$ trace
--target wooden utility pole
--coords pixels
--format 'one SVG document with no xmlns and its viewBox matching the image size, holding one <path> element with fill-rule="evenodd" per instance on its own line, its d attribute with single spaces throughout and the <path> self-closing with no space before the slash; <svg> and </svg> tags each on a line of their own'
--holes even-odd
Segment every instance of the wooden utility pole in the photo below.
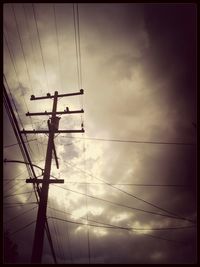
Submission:
<svg viewBox="0 0 200 267">
<path fill-rule="evenodd" d="M 67 108 L 66 110 L 61 112 L 57 112 L 57 103 L 58 97 L 63 97 L 83 94 L 85 92 L 81 88 L 80 92 L 76 93 L 66 94 L 60 94 L 59 96 L 57 90 L 52 97 L 48 92 L 47 96 L 41 97 L 36 97 L 33 95 L 31 96 L 31 100 L 53 99 L 53 107 L 52 112 L 25 113 L 27 116 L 42 115 L 51 115 L 51 117 L 48 121 L 48 130 L 39 130 L 27 131 L 23 129 L 21 133 L 27 134 L 42 133 L 49 133 L 48 143 L 46 155 L 44 174 L 43 179 L 27 179 L 26 182 L 29 183 L 42 183 L 42 187 L 41 189 L 39 205 L 36 224 L 34 240 L 32 252 L 32 256 L 31 261 L 33 263 L 41 263 L 42 259 L 43 249 L 44 235 L 46 216 L 47 205 L 48 199 L 48 191 L 50 183 L 64 183 L 64 180 L 54 180 L 50 179 L 51 167 L 52 157 L 52 153 L 54 152 L 57 168 L 59 168 L 54 142 L 54 133 L 80 133 L 84 132 L 84 129 L 78 130 L 58 130 L 59 126 L 59 122 L 60 118 L 55 115 L 60 114 L 65 114 L 82 113 L 85 111 L 81 110 L 75 111 L 71 111 Z"/>
</svg>

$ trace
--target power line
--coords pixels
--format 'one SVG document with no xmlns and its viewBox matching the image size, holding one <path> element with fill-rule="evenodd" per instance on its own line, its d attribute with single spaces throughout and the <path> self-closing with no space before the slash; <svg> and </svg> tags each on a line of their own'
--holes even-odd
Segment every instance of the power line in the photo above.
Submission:
<svg viewBox="0 0 200 267">
<path fill-rule="evenodd" d="M 26 191 L 28 192 L 23 192 L 9 195 L 4 196 L 4 198 L 8 198 L 13 196 L 25 194 L 32 193 L 32 191 Z"/>
<path fill-rule="evenodd" d="M 22 139 L 19 138 L 21 137 L 18 130 L 18 127 L 19 129 L 18 123 L 16 119 L 13 111 L 12 108 L 9 98 L 6 91 L 5 86 L 4 88 L 4 105 L 12 127 L 16 137 L 19 144 L 22 155 L 25 160 L 26 157 L 25 152 L 23 148 L 23 143 Z M 5 75 L 4 78 L 7 83 Z M 29 169 L 27 167 L 27 169 L 29 173 Z M 8 84 L 7 85 L 8 87 Z"/>
<path fill-rule="evenodd" d="M 8 203 L 4 202 L 3 205 L 28 205 L 37 204 L 37 202 L 28 202 L 24 203 L 18 202 L 6 202 Z"/>
<path fill-rule="evenodd" d="M 41 170 L 43 174 L 44 169 L 37 165 L 33 164 L 29 162 L 17 160 L 10 160 L 4 159 L 4 162 L 7 163 L 21 163 L 27 165 L 31 165 L 33 168 L 33 166 Z M 35 178 L 37 178 L 36 175 L 35 176 L 34 174 Z"/>
<path fill-rule="evenodd" d="M 7 41 L 6 35 L 4 32 L 3 34 L 5 41 L 6 45 L 10 58 L 11 61 L 13 66 L 16 77 L 18 81 L 19 84 L 19 78 L 17 72 L 16 65 L 15 64 L 14 55 L 9 46 L 8 39 Z"/>
<path fill-rule="evenodd" d="M 28 33 L 29 39 L 30 45 L 31 43 L 32 54 L 34 58 L 34 62 L 36 66 L 36 59 L 33 47 L 33 44 L 31 36 L 31 32 L 29 24 L 29 20 L 28 20 L 26 11 L 25 6 L 26 5 L 22 4 L 23 5 L 23 9 L 26 22 Z M 31 116 L 28 117 L 30 118 L 33 129 L 34 129 L 33 125 L 33 121 Z M 37 143 L 37 148 L 40 155 L 40 152 L 39 147 L 37 142 L 36 145 Z M 36 69 L 36 68 L 37 67 L 33 68 Z M 34 73 L 36 73 L 35 70 Z M 35 139 L 38 140 L 38 138 Z"/>
<path fill-rule="evenodd" d="M 8 115 L 13 129 L 16 137 L 19 144 L 22 155 L 25 161 L 28 160 L 30 165 L 29 169 L 27 165 L 27 168 L 28 172 L 30 175 L 31 177 L 31 172 L 32 171 L 33 174 L 36 179 L 36 176 L 32 164 L 31 166 L 30 157 L 27 150 L 20 132 L 18 123 L 17 121 L 14 113 L 8 96 L 6 91 L 5 87 L 3 87 L 4 91 L 4 104 Z M 7 79 L 4 76 L 5 80 Z M 31 170 L 30 172 L 30 168 L 31 168 Z M 13 162 L 12 160 L 11 162 Z M 5 163 L 5 160 L 4 161 Z M 37 199 L 37 196 L 36 197 Z"/>
<path fill-rule="evenodd" d="M 69 138 L 82 139 L 96 141 L 104 141 L 113 142 L 130 143 L 146 144 L 150 144 L 165 145 L 179 145 L 192 146 L 196 146 L 196 144 L 194 143 L 178 142 L 169 142 L 155 141 L 151 141 L 135 140 L 129 140 L 113 139 L 98 138 L 90 137 L 84 137 L 86 138 L 71 136 L 62 136 L 62 135 L 59 137 Z"/>
<path fill-rule="evenodd" d="M 18 143 L 14 143 L 16 144 L 7 145 L 2 148 L 9 148 L 20 144 Z M 36 139 L 31 139 L 33 140 L 24 141 L 24 143 L 27 143 L 38 140 Z"/>
<path fill-rule="evenodd" d="M 160 216 L 174 219 L 182 220 L 186 220 L 186 219 L 170 215 L 159 213 L 151 211 L 149 211 L 133 207 L 128 206 L 123 204 L 118 203 L 108 200 L 96 197 L 91 195 L 86 195 L 90 198 L 91 198 L 105 202 L 121 207 L 133 210 L 141 211 L 142 212 L 151 214 Z M 86 194 L 81 192 L 80 192 L 59 186 L 53 184 L 53 186 L 55 186 L 64 190 L 72 192 L 77 194 L 84 195 Z"/>
<path fill-rule="evenodd" d="M 26 211 L 21 213 L 14 217 L 4 222 L 4 224 L 10 223 L 12 221 L 22 216 L 23 215 L 28 213 L 34 209 L 38 207 L 36 206 L 28 210 L 26 210 Z"/>
<path fill-rule="evenodd" d="M 11 235 L 13 235 L 23 230 L 31 225 L 37 221 L 35 220 L 31 222 L 22 227 L 15 231 L 10 234 Z"/>
<path fill-rule="evenodd" d="M 77 40 L 77 27 L 76 29 L 77 25 L 76 27 L 77 22 L 76 21 L 76 17 L 75 13 L 74 4 L 73 5 L 73 12 L 74 26 L 75 40 L 76 56 L 77 70 L 78 84 L 79 90 L 80 88 L 80 69 L 79 62 L 80 64 L 79 59 L 79 54 Z"/>
<path fill-rule="evenodd" d="M 104 228 L 116 229 L 127 230 L 129 231 L 133 229 L 122 227 L 107 226 L 105 225 L 106 226 L 101 226 L 92 224 L 88 224 L 93 227 Z M 171 242 L 180 243 L 184 243 L 179 241 L 169 239 L 162 237 L 148 234 L 144 233 L 141 233 L 144 235 L 150 236 L 150 237 L 163 240 Z M 48 219 L 53 219 L 62 221 L 74 224 L 82 225 L 86 225 L 85 223 L 77 222 L 69 220 L 62 219 L 55 217 L 48 217 Z"/>
<path fill-rule="evenodd" d="M 22 51 L 23 56 L 26 67 L 26 69 L 27 73 L 31 88 L 33 94 L 33 89 L 31 81 L 30 74 L 29 72 L 27 63 L 24 50 L 21 36 L 19 29 L 19 27 L 16 16 L 13 4 L 12 3 L 12 8 L 13 12 L 16 25 L 18 36 L 19 36 L 20 44 Z"/>
<path fill-rule="evenodd" d="M 23 45 L 22 39 L 21 36 L 19 29 L 19 27 L 16 16 L 13 4 L 11 5 L 12 7 L 12 9 L 14 16 L 16 26 L 19 39 L 22 52 L 22 53 L 24 60 L 26 68 L 27 74 L 31 89 L 31 90 L 33 94 L 33 89 L 31 80 L 30 75 L 28 68 L 28 65 L 26 59 L 24 50 Z M 22 92 L 22 94 L 25 106 L 26 106 L 27 111 L 28 111 L 28 107 L 26 101 L 25 102 L 24 92 Z M 28 146 L 31 152 L 31 146 L 30 148 L 29 144 L 28 142 Z M 26 138 L 27 140 L 27 137 Z"/>
<path fill-rule="evenodd" d="M 53 226 L 55 240 L 57 244 L 58 251 L 60 255 L 60 257 L 61 255 L 62 257 L 61 252 L 60 246 L 58 240 L 58 235 L 55 224 L 54 225 L 54 221 L 52 222 Z"/>
<path fill-rule="evenodd" d="M 23 128 L 23 124 L 20 117 L 16 106 L 12 95 L 6 78 L 5 74 L 3 74 L 4 79 L 7 86 L 7 90 L 8 89 L 13 103 L 18 116 L 19 122 L 20 123 L 22 128 Z M 12 120 L 15 120 L 15 119 L 12 119 L 13 116 L 10 116 L 9 113 L 10 113 L 9 110 L 9 105 L 10 105 L 11 108 L 12 106 L 11 104 L 7 104 L 6 105 L 7 100 L 6 99 L 5 106 L 6 110 L 8 115 L 10 119 L 10 121 L 14 131 L 15 133 L 15 126 L 12 125 L 14 125 L 12 122 Z M 25 136 L 29 149 L 31 150 L 28 140 L 27 136 Z M 23 145 L 24 144 L 19 141 L 21 140 L 18 140 L 18 141 L 20 148 L 21 150 L 21 148 Z M 26 108 L 27 106 L 25 99 L 23 94 L 23 98 Z M 17 77 L 17 78 L 19 86 L 20 86 L 20 84 L 18 76 Z M 9 100 L 8 96 L 6 96 L 8 100 Z M 16 126 L 17 121 L 17 119 L 15 123 Z M 17 76 L 17 73 L 16 74 Z M 23 141 L 24 143 L 24 140 Z"/>
<path fill-rule="evenodd" d="M 77 37 L 78 41 L 78 46 L 79 58 L 79 62 L 80 78 L 80 85 L 82 89 L 82 68 L 81 59 L 81 55 L 80 40 L 80 31 L 79 18 L 79 14 L 78 3 L 76 4 L 77 18 L 77 29 L 78 39 Z"/>
<path fill-rule="evenodd" d="M 4 103 L 10 120 L 17 139 L 20 146 L 21 151 L 25 162 L 26 166 L 30 166 L 28 169 L 29 172 L 30 168 L 35 179 L 37 179 L 29 154 L 24 143 L 24 141 L 21 135 L 17 121 L 11 105 L 6 91 L 5 86 L 3 86 L 4 95 Z M 39 203 L 38 196 L 41 197 L 40 196 L 40 188 L 38 184 L 36 186 L 33 182 L 33 188 L 36 198 L 37 202 L 35 203 Z M 51 243 L 51 236 L 50 233 L 47 233 L 48 241 Z M 12 203 L 10 203 L 12 205 L 7 207 L 7 208 L 11 208 L 16 207 L 16 205 Z M 51 244 L 50 245 L 53 256 L 55 256 L 52 244 Z M 48 223 L 45 217 L 45 224 L 49 224 Z M 30 194 L 30 197 L 27 199 L 29 200 L 31 196 Z M 32 205 L 34 202 L 30 202 Z M 7 204 L 9 203 L 3 203 L 5 204 L 3 205 Z M 26 202 L 27 205 L 29 202 Z M 36 192 L 36 188 L 37 186 L 37 190 Z M 19 203 L 22 205 L 24 204 Z M 45 226 L 48 227 L 48 226 L 49 225 Z M 27 160 L 28 162 L 25 161 Z"/>
<path fill-rule="evenodd" d="M 4 33 L 4 38 L 6 42 L 6 44 L 10 57 L 12 63 L 14 68 L 15 74 L 19 85 L 20 87 L 20 80 L 17 71 L 14 58 L 14 55 L 10 49 L 8 43 L 8 39 L 7 41 L 6 37 Z M 28 70 L 27 64 L 25 58 L 24 52 L 20 35 L 16 18 L 13 6 L 12 6 L 15 19 L 17 27 L 17 29 L 19 37 L 22 50 L 24 58 L 24 59 L 26 66 L 29 79 L 30 79 L 30 76 Z M 19 121 L 23 129 L 23 125 L 21 120 L 16 106 L 13 98 L 9 87 L 6 78 L 5 74 L 4 77 L 7 87 L 9 91 L 12 101 L 18 116 Z M 24 96 L 24 94 L 22 94 L 23 96 L 24 103 L 27 109 L 28 109 Z M 29 142 L 28 145 L 29 149 L 31 149 L 29 145 Z M 28 142 L 27 136 L 26 139 Z M 31 85 L 31 80 L 30 83 Z M 32 119 L 31 122 L 32 124 Z"/>
<path fill-rule="evenodd" d="M 69 256 L 72 263 L 73 263 L 72 250 L 71 249 L 70 238 L 69 233 L 68 226 L 67 224 L 66 231 L 64 231 L 63 234 L 66 232 L 67 236 L 67 238 L 69 246 Z M 51 209 L 49 206 L 46 208 L 49 208 L 52 210 L 56 210 L 57 209 L 53 207 L 54 206 L 54 202 L 52 202 L 52 206 Z M 56 233 L 55 224 L 54 226 L 54 221 L 52 221 L 55 233 Z M 59 248 L 59 244 L 57 239 L 58 246 Z M 54 214 L 52 213 L 51 213 L 52 215 Z M 56 235 L 55 236 L 56 238 Z"/>
<path fill-rule="evenodd" d="M 56 39 L 58 58 L 59 71 L 60 77 L 60 86 L 62 89 L 62 80 L 61 76 L 62 78 L 61 71 L 61 62 L 60 57 L 59 42 L 58 33 L 57 20 L 56 13 L 55 4 L 53 4 L 54 18 L 55 25 L 56 35 Z"/>
<path fill-rule="evenodd" d="M 48 221 L 46 220 L 45 228 L 47 237 L 48 238 L 52 253 L 52 254 L 55 264 L 57 264 L 56 254 L 55 253 L 52 240 L 51 237 L 50 229 L 49 228 Z"/>
<path fill-rule="evenodd" d="M 24 181 L 27 179 L 22 178 L 17 178 L 19 179 L 15 178 L 5 178 L 2 180 L 7 181 L 15 181 L 16 182 L 20 181 Z M 38 178 L 42 176 L 43 175 L 39 175 L 39 176 L 36 177 Z M 28 179 L 29 178 L 31 177 L 26 178 Z"/>
<path fill-rule="evenodd" d="M 144 187 L 190 187 L 193 185 L 187 184 L 142 184 L 126 183 L 110 183 L 110 185 L 117 186 L 136 186 L 141 187 L 139 186 Z M 102 182 L 103 183 L 97 182 L 87 182 L 71 181 L 65 181 L 65 184 L 72 184 L 87 185 L 85 184 L 90 185 L 106 185 L 106 184 Z"/>
<path fill-rule="evenodd" d="M 18 110 L 15 103 L 11 92 L 7 81 L 6 76 L 7 75 L 3 74 L 4 79 L 8 90 L 11 97 L 12 102 L 16 111 L 19 121 L 19 124 L 20 122 L 22 129 L 23 127 L 23 125 L 20 117 L 19 114 Z M 18 82 L 18 84 L 20 84 L 18 76 L 16 70 L 15 71 Z M 10 57 L 11 59 L 11 53 L 10 55 L 11 51 L 10 53 L 9 51 Z M 14 61 L 12 61 L 12 64 L 14 64 Z M 7 47 L 8 47 L 8 43 L 6 42 L 7 43 Z M 15 67 L 14 68 L 15 70 Z"/>
<path fill-rule="evenodd" d="M 33 12 L 35 24 L 36 26 L 37 34 L 39 42 L 40 50 L 41 55 L 44 69 L 45 73 L 45 74 L 47 85 L 48 88 L 48 80 L 47 73 L 44 61 L 43 52 L 41 42 L 39 31 L 38 26 L 36 15 L 36 11 L 33 3 L 31 4 L 32 6 Z"/>
<path fill-rule="evenodd" d="M 85 186 L 86 190 L 85 196 L 86 202 L 86 210 L 87 214 L 86 212 L 87 227 L 87 242 L 88 240 L 87 244 L 88 248 L 88 252 L 89 264 L 91 263 L 91 259 L 89 258 L 91 258 L 90 254 L 91 254 L 90 250 L 91 252 L 90 247 L 90 237 L 89 232 L 88 217 L 88 201 L 87 197 L 88 193 L 87 182 L 87 175 L 86 178 L 86 188 Z M 83 146 L 84 160 L 84 168 L 85 166 L 85 150 L 84 152 L 85 148 L 85 141 Z"/>
<path fill-rule="evenodd" d="M 173 212 L 167 210 L 159 206 L 152 203 L 141 198 L 130 193 L 119 188 L 115 186 L 114 186 L 103 179 L 98 178 L 95 176 L 87 172 L 86 172 L 78 167 L 73 166 L 72 164 L 68 163 L 65 161 L 66 163 L 74 168 L 81 170 L 84 172 L 88 175 L 102 182 L 103 182 L 109 186 L 110 186 L 115 189 L 123 193 L 136 199 L 153 207 L 165 212 L 174 216 L 181 219 L 186 220 L 187 220 L 194 223 L 192 220 L 185 218 Z"/>
<path fill-rule="evenodd" d="M 145 231 L 150 231 L 167 230 L 173 230 L 184 229 L 193 228 L 196 226 L 194 225 L 183 226 L 171 227 L 154 228 L 142 228 L 128 227 L 120 226 L 107 223 L 94 220 L 85 218 L 84 217 L 80 217 L 80 219 L 85 220 L 87 224 L 87 221 L 92 222 L 99 224 L 115 227 L 115 228 L 131 230 L 140 231 L 144 230 Z M 48 207 L 48 208 L 56 211 L 61 213 L 73 216 L 73 214 L 65 211 L 50 207 Z"/>
<path fill-rule="evenodd" d="M 25 182 L 23 185 L 19 184 L 15 184 L 6 189 L 7 192 L 11 190 L 13 188 L 17 186 L 17 188 L 15 188 L 15 192 L 21 189 L 27 185 Z"/>
<path fill-rule="evenodd" d="M 14 180 L 18 177 L 25 173 L 27 170 L 23 170 L 25 171 L 21 172 L 15 176 L 11 179 L 7 179 L 5 178 L 2 180 L 7 180 L 11 181 Z M 17 180 L 18 180 L 19 179 L 17 179 Z"/>
<path fill-rule="evenodd" d="M 9 182 L 14 181 L 16 182 L 21 181 L 25 181 L 25 179 L 23 178 L 17 178 L 19 179 L 15 178 L 17 179 L 13 178 L 12 179 L 8 178 L 5 178 L 2 180 L 7 181 L 11 181 Z"/>
<path fill-rule="evenodd" d="M 56 222 L 54 224 L 54 220 L 52 223 L 53 225 L 53 229 L 55 234 L 54 235 L 56 243 L 55 241 L 56 245 L 57 243 L 57 247 L 59 254 L 59 256 L 62 258 L 64 255 L 61 244 L 58 239 L 59 239 L 59 234 L 58 234 Z M 47 221 L 48 223 L 48 220 Z"/>
<path fill-rule="evenodd" d="M 4 105 L 12 127 L 19 145 L 22 155 L 24 159 L 28 159 L 27 154 L 28 152 L 26 147 L 24 143 L 24 141 L 19 130 L 19 125 L 14 113 L 11 103 L 6 90 L 5 86 L 3 84 L 4 88 Z M 8 85 L 7 80 L 4 74 L 3 74 L 5 82 L 6 82 L 8 90 L 10 90 L 9 91 L 14 104 L 14 101 L 11 94 L 10 89 Z M 22 127 L 23 127 L 23 125 L 22 123 L 18 112 L 17 109 L 16 110 L 17 114 Z M 27 166 L 28 173 L 31 175 L 30 169 Z M 28 142 L 27 136 L 26 139 Z M 14 107 L 16 108 L 16 106 Z M 29 146 L 29 143 L 28 144 Z M 33 172 L 34 174 L 34 171 Z"/>
</svg>

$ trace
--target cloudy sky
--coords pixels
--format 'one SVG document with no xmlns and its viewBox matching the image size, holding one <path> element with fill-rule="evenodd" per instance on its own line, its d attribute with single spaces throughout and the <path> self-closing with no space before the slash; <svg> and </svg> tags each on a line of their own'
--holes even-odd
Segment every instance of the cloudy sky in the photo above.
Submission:
<svg viewBox="0 0 200 267">
<path fill-rule="evenodd" d="M 63 185 L 50 185 L 47 215 L 58 263 L 139 263 L 196 263 L 196 145 L 196 36 L 196 6 L 192 4 L 78 4 L 79 17 L 75 6 L 75 18 L 79 18 L 82 82 L 78 82 L 75 34 L 79 27 L 74 27 L 73 4 L 4 4 L 4 84 L 18 111 L 17 118 L 21 129 L 47 129 L 48 116 L 26 117 L 24 113 L 52 111 L 52 100 L 30 101 L 30 95 L 43 96 L 57 90 L 59 94 L 77 92 L 81 86 L 84 90 L 84 96 L 59 98 L 57 110 L 62 112 L 67 106 L 71 110 L 84 109 L 84 115 L 63 115 L 60 121 L 59 129 L 81 129 L 81 123 L 84 123 L 85 134 L 59 134 L 55 139 L 60 168 L 56 170 L 55 161 L 52 162 L 52 175 L 66 181 Z M 24 182 L 29 176 L 24 164 L 6 163 L 4 167 L 4 229 L 9 229 L 12 239 L 18 244 L 19 262 L 30 262 L 35 223 L 37 212 L 37 204 L 30 204 L 36 201 L 31 185 Z M 28 147 L 32 162 L 43 168 L 48 138 L 45 134 L 27 135 L 30 141 Z M 9 146 L 17 142 L 4 109 L 4 158 L 15 160 L 23 159 L 18 146 Z M 44 242 L 43 263 L 52 263 L 53 261 L 47 240 Z M 105 228 L 106 223 L 119 228 Z M 160 144 L 147 142 L 176 143 L 182 144 Z M 36 169 L 37 175 L 41 175 L 40 171 Z"/>
</svg>

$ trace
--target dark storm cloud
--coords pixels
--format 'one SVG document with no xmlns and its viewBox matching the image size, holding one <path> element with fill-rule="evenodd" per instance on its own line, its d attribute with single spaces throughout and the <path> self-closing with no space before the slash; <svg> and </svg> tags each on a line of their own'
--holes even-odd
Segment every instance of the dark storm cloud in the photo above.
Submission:
<svg viewBox="0 0 200 267">
<path fill-rule="evenodd" d="M 148 58 L 146 64 L 147 75 L 152 75 L 152 79 L 159 80 L 165 77 L 172 80 L 173 84 L 165 94 L 169 95 L 170 99 L 168 100 L 174 103 L 174 101 L 182 116 L 186 116 L 187 119 L 191 118 L 196 121 L 196 107 L 192 104 L 196 102 L 196 47 L 196 6 L 193 4 L 163 4 L 161 5 L 148 5 L 145 10 L 145 20 L 146 28 L 149 34 L 150 42 L 151 46 L 148 55 L 144 55 Z"/>
</svg>

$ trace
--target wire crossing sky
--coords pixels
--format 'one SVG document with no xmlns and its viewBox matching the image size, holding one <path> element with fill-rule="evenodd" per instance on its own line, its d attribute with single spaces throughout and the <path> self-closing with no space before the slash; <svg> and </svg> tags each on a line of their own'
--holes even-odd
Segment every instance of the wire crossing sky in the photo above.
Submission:
<svg viewBox="0 0 200 267">
<path fill-rule="evenodd" d="M 64 179 L 65 183 L 61 186 L 54 186 L 50 184 L 47 214 L 48 226 L 46 233 L 42 263 L 54 263 L 55 257 L 58 264 L 78 263 L 129 264 L 177 264 L 197 263 L 196 236 L 196 219 L 197 215 L 196 192 L 197 177 L 196 164 L 197 87 L 196 80 L 196 35 L 197 24 L 196 5 L 187 3 L 146 4 L 132 3 L 85 3 L 81 4 L 65 3 L 14 3 L 3 5 L 3 27 L 4 85 L 21 130 L 47 130 L 49 116 L 25 116 L 29 112 L 51 112 L 53 100 L 30 101 L 31 94 L 38 98 L 57 91 L 61 94 L 69 94 L 84 89 L 84 95 L 79 97 L 60 98 L 57 107 L 59 112 L 85 109 L 83 115 L 72 113 L 61 117 L 58 130 L 85 129 L 85 134 L 57 134 L 54 139 L 59 165 L 57 170 L 55 159 L 52 160 L 51 179 Z M 18 247 L 17 263 L 30 263 L 37 211 L 36 187 L 26 183 L 32 174 L 30 168 L 21 152 L 22 144 L 18 142 L 14 134 L 7 105 L 5 100 L 3 117 L 4 153 L 4 171 L 3 190 L 4 204 L 3 209 L 4 231 L 9 230 L 11 239 Z M 44 171 L 48 134 L 28 134 L 23 138 L 37 178 L 41 177 Z M 53 258 L 51 247 L 53 244 L 55 254 Z"/>
</svg>

